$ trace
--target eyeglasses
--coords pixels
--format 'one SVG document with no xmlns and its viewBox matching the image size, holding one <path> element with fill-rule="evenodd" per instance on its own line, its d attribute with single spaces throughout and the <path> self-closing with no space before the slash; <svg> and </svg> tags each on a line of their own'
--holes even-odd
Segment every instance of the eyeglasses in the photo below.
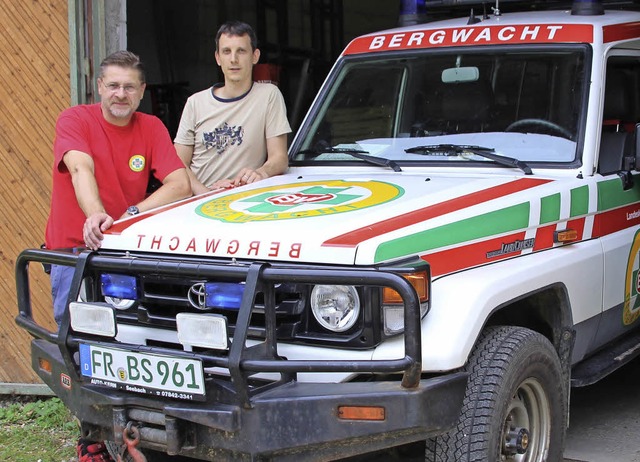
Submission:
<svg viewBox="0 0 640 462">
<path fill-rule="evenodd" d="M 116 83 L 102 83 L 105 87 L 110 93 L 114 93 L 118 92 L 121 87 L 127 94 L 132 94 L 139 90 L 139 86 L 137 86 L 129 84 L 125 85 L 121 85 Z"/>
</svg>

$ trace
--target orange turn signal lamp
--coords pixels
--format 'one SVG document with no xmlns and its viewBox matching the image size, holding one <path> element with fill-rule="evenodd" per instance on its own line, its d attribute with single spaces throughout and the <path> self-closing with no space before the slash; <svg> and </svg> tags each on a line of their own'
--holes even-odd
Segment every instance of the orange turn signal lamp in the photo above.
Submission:
<svg viewBox="0 0 640 462">
<path fill-rule="evenodd" d="M 51 363 L 47 360 L 43 358 L 38 358 L 38 363 L 39 369 L 49 374 L 53 373 L 52 372 L 52 367 Z"/>
<path fill-rule="evenodd" d="M 416 291 L 421 303 L 428 301 L 428 274 L 426 270 L 417 272 L 413 273 L 402 274 L 402 276 L 409 281 Z M 403 303 L 402 298 L 398 292 L 386 286 L 383 291 L 383 304 L 399 304 Z"/>
<path fill-rule="evenodd" d="M 338 418 L 344 420 L 385 421 L 385 408 L 378 406 L 338 406 L 337 413 Z"/>
<path fill-rule="evenodd" d="M 577 241 L 579 238 L 577 230 L 573 229 L 567 229 L 563 230 L 554 232 L 554 243 L 568 243 Z"/>
</svg>

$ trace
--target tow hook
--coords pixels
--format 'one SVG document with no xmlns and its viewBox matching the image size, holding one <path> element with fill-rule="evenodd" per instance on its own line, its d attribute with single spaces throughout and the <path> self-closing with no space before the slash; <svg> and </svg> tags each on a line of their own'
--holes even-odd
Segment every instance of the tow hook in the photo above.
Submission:
<svg viewBox="0 0 640 462">
<path fill-rule="evenodd" d="M 147 460 L 143 453 L 136 447 L 140 441 L 140 430 L 130 420 L 123 432 L 123 438 L 125 445 L 122 450 L 122 452 L 117 458 L 117 462 L 124 462 L 123 455 L 127 451 L 133 462 L 147 462 Z"/>
<path fill-rule="evenodd" d="M 505 455 L 510 457 L 519 454 L 523 454 L 527 451 L 529 443 L 529 432 L 526 428 L 518 427 L 511 427 L 509 431 L 505 434 L 504 451 Z"/>
</svg>

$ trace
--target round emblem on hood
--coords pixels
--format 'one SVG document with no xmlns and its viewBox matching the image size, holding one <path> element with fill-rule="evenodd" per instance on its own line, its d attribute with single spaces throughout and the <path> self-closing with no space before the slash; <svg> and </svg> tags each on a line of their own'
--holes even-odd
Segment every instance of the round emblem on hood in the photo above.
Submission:
<svg viewBox="0 0 640 462">
<path fill-rule="evenodd" d="M 327 180 L 323 181 L 312 181 L 272 186 L 219 196 L 200 205 L 195 211 L 201 216 L 230 223 L 243 223 L 253 221 L 270 221 L 318 217 L 360 210 L 382 204 L 397 199 L 404 194 L 403 188 L 397 185 L 385 182 L 372 180 L 357 181 L 337 180 Z"/>
</svg>

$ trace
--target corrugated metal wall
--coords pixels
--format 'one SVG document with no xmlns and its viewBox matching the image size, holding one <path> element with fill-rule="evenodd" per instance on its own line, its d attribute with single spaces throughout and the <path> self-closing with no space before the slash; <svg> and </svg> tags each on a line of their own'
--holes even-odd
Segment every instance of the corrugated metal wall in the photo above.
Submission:
<svg viewBox="0 0 640 462">
<path fill-rule="evenodd" d="M 48 212 L 51 180 L 52 146 L 55 120 L 59 112 L 70 104 L 67 0 L 0 0 L 0 137 L 0 374 L 0 383 L 28 383 L 39 382 L 31 368 L 29 336 L 15 324 L 14 320 L 17 313 L 14 268 L 16 257 L 23 248 L 37 247 L 43 242 L 44 228 Z M 48 279 L 39 268 L 34 267 L 31 288 L 34 298 L 33 304 L 36 318 L 54 326 L 51 315 L 50 288 Z"/>
</svg>

